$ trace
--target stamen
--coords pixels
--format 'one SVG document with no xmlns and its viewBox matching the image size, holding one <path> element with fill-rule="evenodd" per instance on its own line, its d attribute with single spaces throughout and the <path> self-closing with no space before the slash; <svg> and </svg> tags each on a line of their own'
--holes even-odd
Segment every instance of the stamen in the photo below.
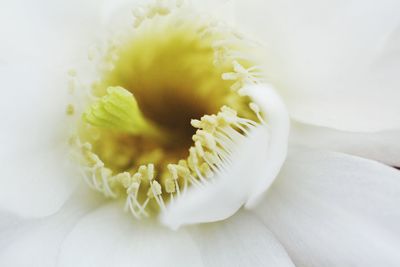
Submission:
<svg viewBox="0 0 400 267">
<path fill-rule="evenodd" d="M 248 104 L 250 105 L 249 106 L 252 111 L 257 115 L 258 120 L 264 124 L 266 124 L 263 118 L 262 118 L 260 109 L 258 105 L 252 102 Z"/>
<path fill-rule="evenodd" d="M 93 103 L 87 108 L 82 117 L 85 123 L 74 145 L 78 148 L 80 160 L 83 165 L 80 170 L 85 181 L 92 188 L 111 198 L 126 197 L 125 209 L 130 211 L 135 218 L 147 217 L 166 209 L 165 205 L 167 201 L 176 202 L 188 192 L 189 187 L 199 188 L 203 189 L 207 186 L 232 164 L 232 154 L 237 152 L 237 144 L 249 135 L 253 128 L 265 123 L 258 106 L 238 93 L 245 84 L 258 83 L 263 79 L 262 70 L 259 66 L 250 64 L 254 61 L 241 50 L 244 46 L 243 38 L 235 33 L 225 25 L 209 21 L 199 21 L 195 20 L 185 23 L 186 16 L 180 16 L 179 9 L 182 1 L 170 1 L 156 0 L 155 3 L 139 7 L 133 11 L 135 32 L 132 45 L 124 39 L 113 39 L 102 45 L 91 47 L 88 56 L 89 60 L 96 64 L 96 69 L 101 75 L 86 93 L 86 97 Z M 209 93 L 213 96 L 209 103 L 201 103 L 189 114 L 210 113 L 198 119 L 192 119 L 190 123 L 196 130 L 191 147 L 177 148 L 179 144 L 186 143 L 187 131 L 174 131 L 176 120 L 181 118 L 180 114 L 172 114 L 170 118 L 159 118 L 158 116 L 170 116 L 170 110 L 164 110 L 163 103 L 181 104 L 173 102 L 173 96 L 187 89 L 182 95 L 176 95 L 177 101 L 185 101 L 191 98 L 192 91 L 203 100 Z M 69 70 L 71 92 L 76 90 L 82 83 L 74 70 Z M 73 114 L 76 110 L 68 106 L 67 113 Z M 182 59 L 176 65 L 170 59 Z M 188 71 L 189 80 L 185 80 L 184 74 Z M 180 158 L 185 152 L 189 154 L 185 159 Z M 161 89 L 174 90 L 172 94 Z M 158 58 L 159 54 L 167 56 Z M 178 126 L 184 125 L 179 121 Z M 78 104 L 76 109 L 81 110 Z"/>
<path fill-rule="evenodd" d="M 263 73 L 259 72 L 259 67 L 254 66 L 247 69 L 240 64 L 236 59 L 232 62 L 233 66 L 234 72 L 230 72 L 224 73 L 221 76 L 223 80 L 227 80 L 236 81 L 231 87 L 232 91 L 237 91 L 242 88 L 247 84 L 257 84 L 263 81 L 261 77 L 264 77 Z"/>
</svg>

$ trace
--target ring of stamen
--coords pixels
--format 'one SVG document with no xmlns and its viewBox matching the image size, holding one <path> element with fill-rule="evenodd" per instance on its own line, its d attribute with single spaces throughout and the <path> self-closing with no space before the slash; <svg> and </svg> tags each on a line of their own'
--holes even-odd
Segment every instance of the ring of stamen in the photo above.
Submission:
<svg viewBox="0 0 400 267">
<path fill-rule="evenodd" d="M 266 124 L 259 107 L 246 96 L 241 96 L 238 92 L 244 85 L 262 83 L 263 75 L 260 67 L 254 64 L 255 60 L 245 55 L 247 43 L 225 26 L 206 21 L 197 22 L 180 12 L 181 3 L 169 7 L 157 1 L 155 4 L 140 8 L 133 12 L 135 33 L 127 39 L 111 43 L 99 61 L 100 78 L 88 92 L 89 105 L 83 112 L 83 120 L 79 124 L 78 134 L 71 140 L 78 153 L 81 175 L 91 188 L 111 198 L 125 197 L 125 208 L 136 218 L 145 218 L 164 210 L 167 202 L 173 202 L 188 193 L 188 187 L 204 187 L 229 165 L 237 144 L 255 127 Z M 167 107 L 174 110 L 176 118 L 169 118 L 165 103 L 172 104 Z M 92 51 L 88 57 L 95 62 L 95 53 Z M 76 72 L 71 77 L 76 88 Z M 176 111 L 175 105 L 180 105 L 184 109 Z M 150 59 L 157 59 L 157 65 Z M 133 61 L 124 61 L 127 57 Z M 179 114 L 189 110 L 188 114 Z M 161 98 L 156 94 L 164 94 Z"/>
</svg>

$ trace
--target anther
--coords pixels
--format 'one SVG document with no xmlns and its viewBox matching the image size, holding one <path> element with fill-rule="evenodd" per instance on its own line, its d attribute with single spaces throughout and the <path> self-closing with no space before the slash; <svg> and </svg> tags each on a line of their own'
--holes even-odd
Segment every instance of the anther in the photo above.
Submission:
<svg viewBox="0 0 400 267">
<path fill-rule="evenodd" d="M 160 184 L 156 181 L 152 181 L 150 187 L 148 191 L 147 196 L 151 198 L 156 198 L 160 195 L 162 194 L 162 188 Z"/>
<path fill-rule="evenodd" d="M 202 123 L 201 122 L 201 121 L 196 119 L 192 119 L 191 121 L 191 125 L 195 128 L 201 128 Z"/>
<path fill-rule="evenodd" d="M 167 193 L 174 193 L 176 191 L 175 188 L 175 181 L 172 179 L 167 179 L 165 182 L 165 189 Z"/>
<path fill-rule="evenodd" d="M 201 143 L 199 142 L 201 141 L 196 141 L 195 144 L 196 151 L 199 156 L 202 157 L 203 157 L 205 152 L 204 151 Z"/>
<path fill-rule="evenodd" d="M 174 180 L 177 180 L 179 178 L 178 175 L 177 169 L 175 165 L 171 164 L 168 164 L 167 167 Z"/>
</svg>

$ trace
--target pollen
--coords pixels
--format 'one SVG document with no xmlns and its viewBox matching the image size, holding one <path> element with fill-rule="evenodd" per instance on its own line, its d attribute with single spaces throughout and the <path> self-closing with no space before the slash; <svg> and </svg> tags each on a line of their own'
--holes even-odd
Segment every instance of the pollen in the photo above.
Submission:
<svg viewBox="0 0 400 267">
<path fill-rule="evenodd" d="M 134 11 L 133 27 L 123 35 L 116 37 L 103 48 L 91 48 L 89 57 L 96 70 L 96 77 L 89 86 L 84 84 L 78 85 L 75 91 L 85 92 L 80 98 L 81 108 L 72 111 L 70 115 L 78 114 L 72 145 L 78 160 L 82 177 L 91 188 L 112 199 L 125 199 L 125 209 L 138 219 L 152 217 L 163 211 L 168 203 L 175 201 L 191 187 L 203 187 L 231 161 L 230 156 L 235 150 L 236 145 L 254 127 L 265 122 L 259 108 L 246 96 L 240 95 L 239 90 L 246 84 L 256 84 L 262 82 L 263 76 L 261 68 L 256 65 L 257 59 L 246 55 L 254 47 L 227 26 L 188 11 L 184 4 L 161 5 L 159 1 Z M 76 70 L 68 72 L 75 79 L 81 74 Z"/>
</svg>

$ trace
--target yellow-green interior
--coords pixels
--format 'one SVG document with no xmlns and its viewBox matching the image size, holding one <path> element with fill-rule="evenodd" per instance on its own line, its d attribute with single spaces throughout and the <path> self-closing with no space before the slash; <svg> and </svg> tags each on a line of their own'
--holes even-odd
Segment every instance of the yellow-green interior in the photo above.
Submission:
<svg viewBox="0 0 400 267">
<path fill-rule="evenodd" d="M 193 144 L 192 137 L 196 130 L 190 125 L 191 119 L 198 119 L 206 114 L 216 114 L 223 105 L 228 105 L 237 110 L 239 114 L 248 114 L 248 99 L 240 96 L 230 88 L 234 82 L 221 79 L 223 73 L 232 72 L 232 62 L 215 62 L 215 50 L 213 46 L 215 42 L 225 37 L 221 34 L 207 32 L 207 25 L 192 21 L 184 21 L 168 17 L 157 17 L 144 23 L 133 33 L 111 48 L 104 58 L 104 63 L 113 66 L 101 73 L 101 79 L 93 85 L 93 94 L 101 98 L 107 96 L 107 90 L 117 87 L 126 89 L 132 94 L 144 119 L 158 130 L 160 134 L 151 134 L 146 130 L 133 131 L 125 130 L 120 127 L 102 127 L 94 122 L 87 119 L 82 120 L 82 124 L 79 135 L 82 140 L 90 143 L 93 151 L 113 174 L 127 172 L 134 175 L 140 166 L 152 163 L 155 167 L 156 179 L 163 187 L 167 186 L 166 181 L 171 174 L 166 166 L 171 163 L 176 164 L 182 159 L 186 159 L 189 154 L 188 149 Z M 142 201 L 147 193 L 143 192 Z M 93 108 L 94 102 L 88 109 Z"/>
</svg>

